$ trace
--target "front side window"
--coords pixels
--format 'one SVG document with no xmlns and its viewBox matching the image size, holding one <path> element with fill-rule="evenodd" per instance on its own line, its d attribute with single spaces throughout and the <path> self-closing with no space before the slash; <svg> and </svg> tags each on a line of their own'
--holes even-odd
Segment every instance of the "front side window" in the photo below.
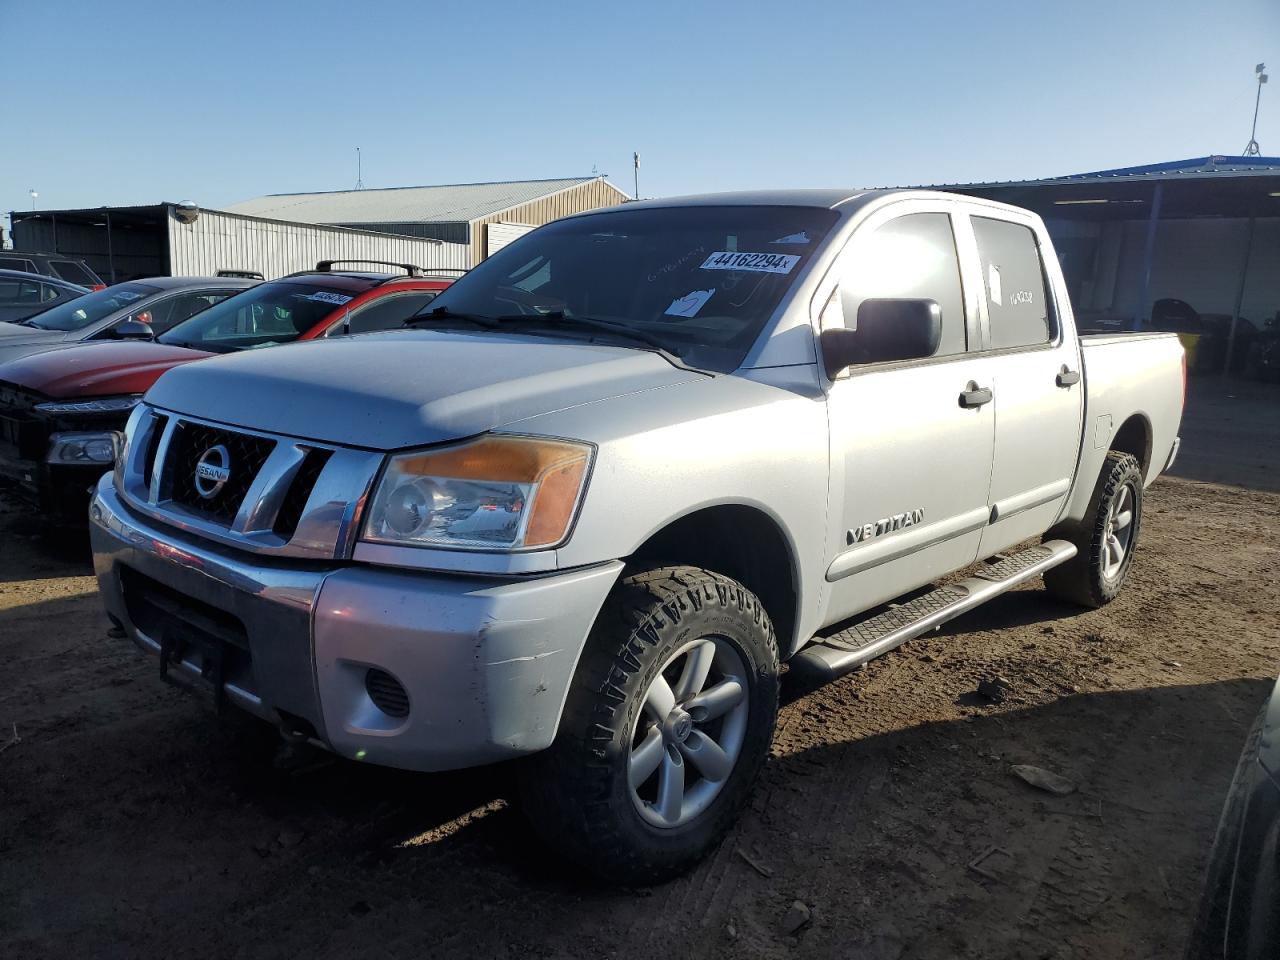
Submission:
<svg viewBox="0 0 1280 960">
<path fill-rule="evenodd" d="M 822 312 L 821 323 L 824 329 L 841 326 L 856 330 L 859 306 L 867 299 L 920 299 L 936 301 L 940 309 L 942 332 L 935 356 L 960 354 L 966 351 L 965 312 L 959 265 L 950 217 L 945 213 L 918 213 L 901 216 L 876 227 L 869 236 L 859 238 L 852 258 L 841 276 L 837 290 Z"/>
<path fill-rule="evenodd" d="M 834 211 L 818 208 L 761 205 L 624 209 L 567 218 L 540 228 L 510 243 L 450 286 L 425 309 L 499 320 L 503 329 L 621 344 L 656 344 L 695 367 L 726 372 L 737 368 L 839 217 Z"/>
<path fill-rule="evenodd" d="M 1013 348 L 1047 343 L 1054 338 L 1043 267 L 1035 234 L 1030 228 L 1020 224 L 973 216 L 972 223 L 978 246 L 989 319 L 991 349 Z"/>
<path fill-rule="evenodd" d="M 332 337 L 347 334 L 354 334 L 399 328 L 403 326 L 405 321 L 420 310 L 437 295 L 438 291 L 423 290 L 410 293 L 387 295 L 378 298 L 368 305 L 351 313 L 348 319 L 332 328 L 327 335 Z"/>
<path fill-rule="evenodd" d="M 46 289 L 44 285 L 34 281 L 2 279 L 0 283 L 0 303 L 12 306 L 38 306 L 42 301 L 41 290 Z"/>
<path fill-rule="evenodd" d="M 229 297 L 233 291 L 217 292 L 206 292 L 185 293 L 168 299 L 162 303 L 154 305 L 149 311 L 151 318 L 149 322 L 157 336 L 162 333 Z"/>
<path fill-rule="evenodd" d="M 219 303 L 174 326 L 165 334 L 158 338 L 159 342 L 219 353 L 224 353 L 290 342 L 330 319 L 332 314 L 355 298 L 356 293 L 335 284 L 305 280 L 279 280 L 254 286 Z"/>
<path fill-rule="evenodd" d="M 28 319 L 29 325 L 44 329 L 67 332 L 78 330 L 120 311 L 125 310 L 160 291 L 159 287 L 139 282 L 127 282 L 51 307 Z"/>
</svg>

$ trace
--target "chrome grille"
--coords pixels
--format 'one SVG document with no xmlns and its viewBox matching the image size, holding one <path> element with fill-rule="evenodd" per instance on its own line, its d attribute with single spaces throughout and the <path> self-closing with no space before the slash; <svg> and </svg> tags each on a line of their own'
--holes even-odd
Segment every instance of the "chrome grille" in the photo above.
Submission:
<svg viewBox="0 0 1280 960">
<path fill-rule="evenodd" d="M 172 499 L 202 513 L 230 525 L 239 510 L 246 495 L 275 446 L 275 441 L 262 437 L 218 429 L 198 423 L 181 421 L 171 440 L 165 467 L 166 478 L 170 482 Z M 225 484 L 211 497 L 204 497 L 196 488 L 196 467 L 202 456 L 214 446 L 223 446 L 229 453 L 230 475 Z"/>
<path fill-rule="evenodd" d="M 380 453 L 336 447 L 310 441 L 239 428 L 139 405 L 129 422 L 125 454 L 117 467 L 116 486 L 131 507 L 149 516 L 200 537 L 256 553 L 309 558 L 349 558 L 355 542 L 358 507 L 364 501 L 384 458 Z M 207 450 L 216 445 L 227 447 L 231 475 L 213 497 L 202 497 L 195 485 L 195 466 Z"/>
</svg>

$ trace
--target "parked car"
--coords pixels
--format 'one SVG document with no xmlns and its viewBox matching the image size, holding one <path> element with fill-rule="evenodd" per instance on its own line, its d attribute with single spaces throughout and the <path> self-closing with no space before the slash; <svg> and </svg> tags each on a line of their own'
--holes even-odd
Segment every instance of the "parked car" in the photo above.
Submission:
<svg viewBox="0 0 1280 960">
<path fill-rule="evenodd" d="M 0 269 L 0 322 L 11 322 L 19 321 L 50 308 L 82 296 L 90 292 L 88 288 L 80 285 L 31 273 Z"/>
<path fill-rule="evenodd" d="M 90 485 L 111 466 L 128 413 L 160 375 L 173 367 L 220 353 L 398 326 L 450 283 L 450 279 L 326 271 L 299 274 L 248 288 L 154 338 L 118 342 L 87 343 L 45 350 L 0 364 L 0 476 L 7 476 L 46 512 L 66 520 L 84 522 Z"/>
<path fill-rule="evenodd" d="M 101 278 L 92 270 L 84 260 L 63 254 L 53 253 L 40 253 L 12 250 L 0 250 L 0 269 L 32 273 L 65 281 L 96 290 L 103 289 L 105 285 Z"/>
<path fill-rule="evenodd" d="M 428 772 L 519 758 L 525 810 L 552 848 L 613 882 L 648 883 L 682 871 L 707 853 L 734 821 L 769 750 L 778 706 L 779 660 L 822 679 L 836 676 L 1042 573 L 1051 592 L 1090 607 L 1108 603 L 1124 585 L 1138 541 L 1145 489 L 1174 458 L 1185 380 L 1177 337 L 1156 333 L 1079 338 L 1051 240 L 1039 216 L 1007 205 L 924 191 L 788 191 L 649 201 L 568 217 L 531 231 L 482 262 L 414 318 L 415 329 L 215 358 L 165 373 L 132 413 L 115 474 L 99 481 L 90 509 L 95 568 L 109 617 L 162 665 L 160 670 L 349 759 Z M 919 588 L 985 558 L 978 574 L 922 593 Z"/>
<path fill-rule="evenodd" d="M 118 284 L 42 311 L 20 321 L 0 323 L 0 363 L 58 346 L 89 341 L 145 339 L 164 332 L 205 309 L 252 285 L 253 281 L 229 278 L 158 277 Z"/>
<path fill-rule="evenodd" d="M 1187 947 L 1186 960 L 1270 960 L 1280 955 L 1280 683 L 1253 723 L 1229 789 L 1210 855 L 1198 912 Z"/>
</svg>

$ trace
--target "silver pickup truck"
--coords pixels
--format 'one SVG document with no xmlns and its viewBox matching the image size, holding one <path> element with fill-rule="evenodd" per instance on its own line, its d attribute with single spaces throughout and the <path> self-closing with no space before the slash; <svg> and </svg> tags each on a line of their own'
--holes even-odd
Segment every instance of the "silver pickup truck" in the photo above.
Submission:
<svg viewBox="0 0 1280 960">
<path fill-rule="evenodd" d="M 780 662 L 819 678 L 835 677 L 1030 578 L 1043 575 L 1049 591 L 1091 607 L 1109 602 L 1123 585 L 1139 538 L 1144 490 L 1174 459 L 1185 386 L 1181 346 L 1174 335 L 1077 336 L 1059 265 L 1042 221 L 1021 209 L 936 192 L 811 190 L 720 195 L 635 203 L 552 222 L 505 247 L 443 293 L 407 329 L 211 359 L 166 373 L 134 412 L 114 475 L 102 479 L 90 508 L 96 571 L 110 619 L 160 660 L 161 670 L 346 758 L 427 772 L 519 758 L 525 810 L 552 847 L 607 878 L 636 883 L 670 876 L 702 857 L 733 823 L 768 752 L 778 707 Z"/>
</svg>

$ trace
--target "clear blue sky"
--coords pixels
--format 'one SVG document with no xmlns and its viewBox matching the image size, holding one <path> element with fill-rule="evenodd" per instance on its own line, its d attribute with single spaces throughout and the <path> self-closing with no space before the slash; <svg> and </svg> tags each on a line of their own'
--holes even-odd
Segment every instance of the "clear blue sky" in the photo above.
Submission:
<svg viewBox="0 0 1280 960">
<path fill-rule="evenodd" d="M 1249 137 L 1255 62 L 1269 61 L 1275 80 L 1264 91 L 1258 137 L 1266 154 L 1280 155 L 1280 3 L 1275 0 L 1180 0 L 947 2 L 606 2 L 365 2 L 0 0 L 0 74 L 3 78 L 0 211 L 30 208 L 29 188 L 37 189 L 41 208 L 188 200 L 212 207 L 267 193 L 351 188 L 356 178 L 354 148 L 363 148 L 366 187 L 570 176 L 599 171 L 630 191 L 632 150 L 641 154 L 640 187 L 645 196 L 766 186 L 913 184 L 1035 177 L 1217 153 L 1239 153 Z"/>
</svg>

